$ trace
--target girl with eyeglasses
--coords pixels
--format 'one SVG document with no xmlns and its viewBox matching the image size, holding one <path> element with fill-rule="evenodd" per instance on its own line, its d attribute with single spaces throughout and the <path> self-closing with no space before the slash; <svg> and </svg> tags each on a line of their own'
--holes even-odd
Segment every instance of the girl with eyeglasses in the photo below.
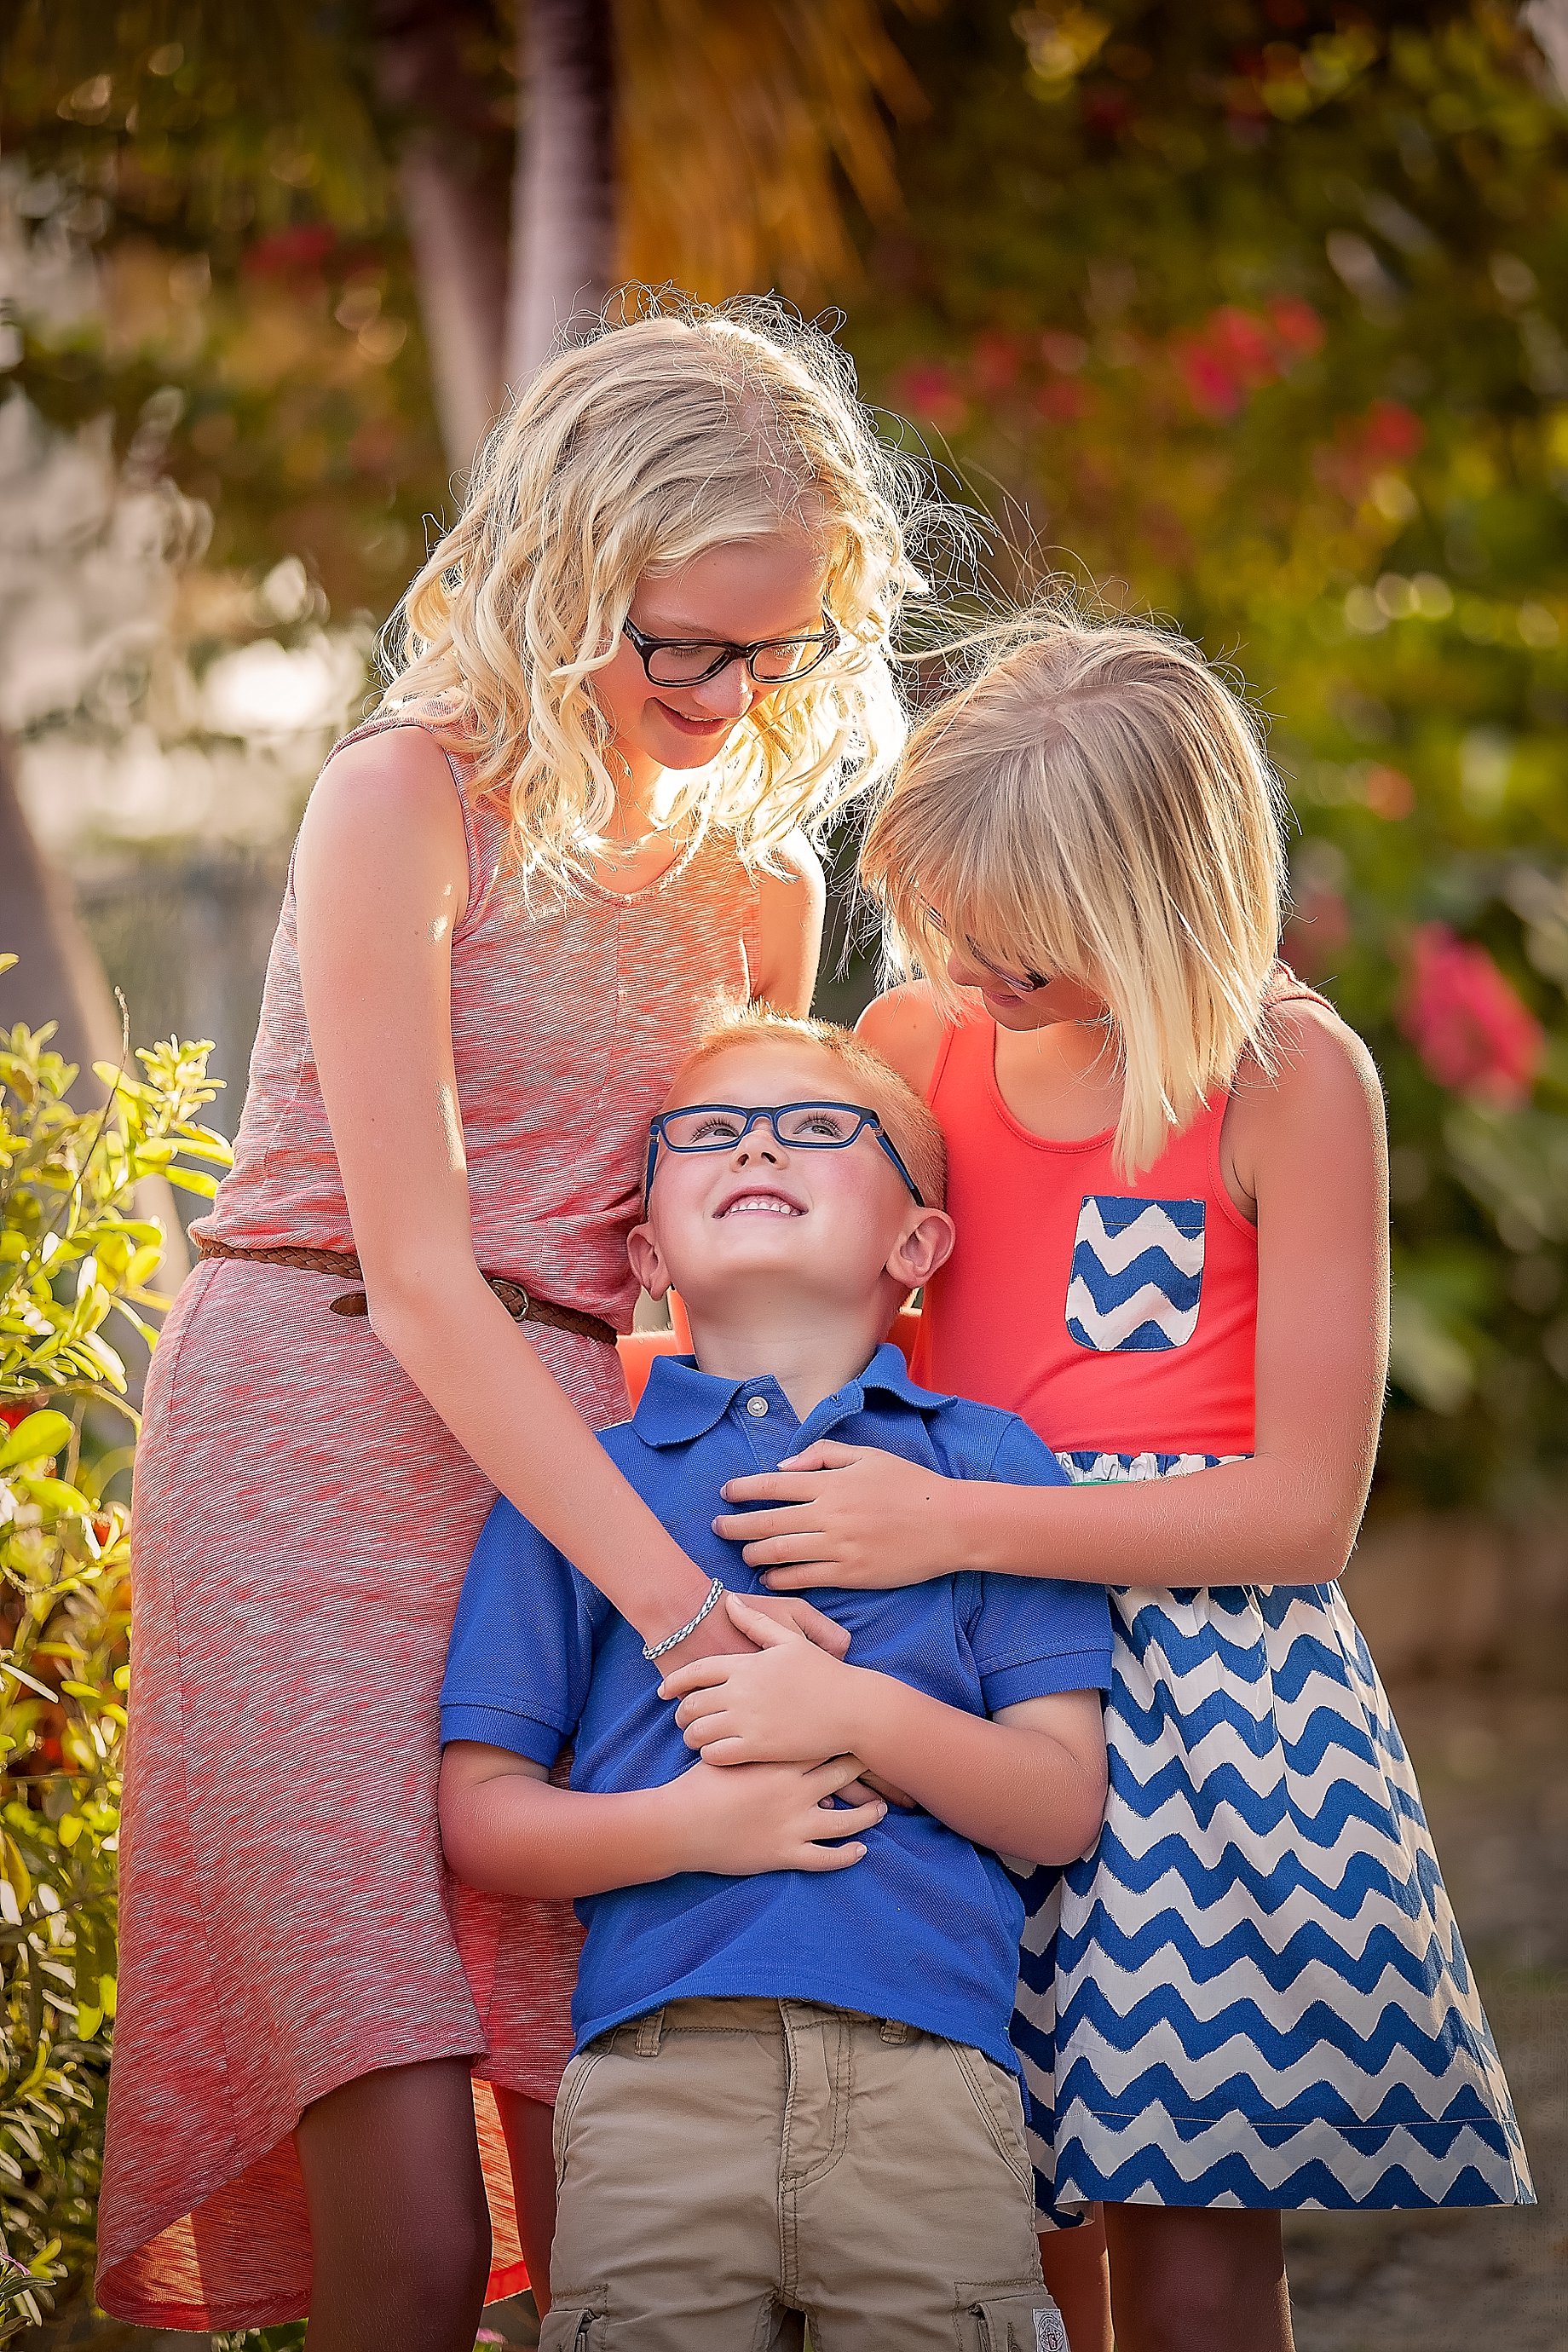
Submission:
<svg viewBox="0 0 1568 2352">
<path fill-rule="evenodd" d="M 692 1617 L 709 1584 L 614 1469 L 592 1433 L 627 1410 L 615 1344 L 636 1304 L 626 1253 L 649 1118 L 719 995 L 805 1012 L 817 964 L 824 884 L 812 841 L 836 809 L 889 772 L 904 731 L 884 646 L 913 574 L 904 551 L 919 483 L 882 451 L 841 353 L 773 305 L 649 311 L 546 363 L 482 448 L 461 510 L 402 600 L 379 711 L 336 747 L 304 816 L 272 957 L 235 1166 L 195 1234 L 204 1255 L 164 1328 L 148 1391 L 136 1496 L 137 1665 L 122 1891 L 122 1967 L 100 2223 L 100 2296 L 111 2312 L 156 2328 L 243 2329 L 310 2314 L 312 2352 L 470 2352 L 483 2298 L 548 2280 L 551 2106 L 565 2057 L 579 1933 L 569 1908 L 477 1895 L 444 1875 L 437 1827 L 437 1686 L 462 1571 L 498 1490 L 510 1498 L 655 1644 Z"/>
<path fill-rule="evenodd" d="M 822 1444 L 773 1478 L 733 1482 L 725 1498 L 752 1507 L 721 1522 L 775 1590 L 900 1583 L 964 1567 L 1111 1585 L 1115 1675 L 1106 1718 L 1111 1783 L 1103 1833 L 1082 1861 L 1031 1881 L 1015 2034 L 1029 2081 L 1044 2263 L 1077 2352 L 1110 2346 L 1104 2242 L 1119 2352 L 1286 2352 L 1290 2341 L 1280 2210 L 1532 2202 L 1511 2101 L 1462 1949 L 1398 1729 L 1341 1588 L 1372 1474 L 1387 1360 L 1387 1210 L 1383 1100 L 1363 1044 L 1277 961 L 1283 874 L 1278 795 L 1251 715 L 1191 647 L 1152 627 L 1086 625 L 1069 614 L 1022 621 L 968 687 L 924 718 L 864 848 L 861 875 L 888 914 L 895 954 L 926 975 L 874 1003 L 861 1030 L 931 1103 L 946 1135 L 956 1248 L 925 1295 L 913 1369 L 926 1385 L 1016 1410 L 1058 1452 L 1073 1486 L 1036 1492 L 932 1480 L 875 1451 Z"/>
</svg>

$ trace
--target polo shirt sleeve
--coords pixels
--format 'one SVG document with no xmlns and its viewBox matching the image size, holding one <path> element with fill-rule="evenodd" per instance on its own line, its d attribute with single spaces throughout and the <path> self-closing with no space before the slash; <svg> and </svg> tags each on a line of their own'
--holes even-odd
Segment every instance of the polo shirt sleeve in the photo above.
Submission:
<svg viewBox="0 0 1568 2352">
<path fill-rule="evenodd" d="M 439 1704 L 442 1741 L 468 1740 L 504 1748 L 549 1768 L 577 1728 L 592 1674 L 595 1626 L 590 1590 L 569 1564 L 505 1498 L 499 1498 L 484 1526 L 468 1565 L 450 1638 Z"/>
<path fill-rule="evenodd" d="M 969 1637 L 988 1714 L 1029 1699 L 1068 1691 L 1110 1687 L 1111 1631 L 1109 1601 L 1103 1587 L 1091 1583 L 985 1573 L 975 1578 L 980 1592 L 969 1617 Z M 1021 1419 L 1008 1415 L 987 1473 L 993 1482 L 1034 1487 L 1070 1484 L 1053 1453 Z"/>
</svg>

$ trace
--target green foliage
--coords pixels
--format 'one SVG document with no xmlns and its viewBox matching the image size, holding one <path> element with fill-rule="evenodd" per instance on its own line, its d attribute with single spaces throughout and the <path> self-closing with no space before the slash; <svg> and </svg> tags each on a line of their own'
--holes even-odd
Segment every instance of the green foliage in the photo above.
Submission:
<svg viewBox="0 0 1568 2352">
<path fill-rule="evenodd" d="M 149 1174 L 206 1193 L 215 1180 L 185 1160 L 228 1164 L 228 1145 L 196 1118 L 216 1091 L 204 1072 L 207 1046 L 172 1044 L 141 1051 L 142 1078 L 100 1067 L 110 1097 L 104 1109 L 73 1109 L 68 1095 L 79 1073 L 48 1049 L 48 1034 L 16 1027 L 0 1041 L 0 2237 L 11 2267 L 0 2276 L 0 2342 L 37 2321 L 62 2283 L 79 2288 L 90 2272 L 98 2162 L 117 1972 L 115 1894 L 128 1659 L 128 1507 L 107 1491 L 131 1461 L 131 1449 L 84 1451 L 82 1428 L 89 1403 L 111 1404 L 134 1425 L 124 1362 L 105 1334 L 115 1315 L 149 1343 L 163 1300 L 149 1287 L 162 1256 L 162 1226 L 135 1212 L 134 1187 Z"/>
<path fill-rule="evenodd" d="M 1568 809 L 1560 761 L 1568 708 L 1568 115 L 1516 13 L 1489 1 L 1352 11 L 1301 0 L 1237 0 L 1202 10 L 1122 0 L 1016 11 L 991 0 L 911 34 L 909 51 L 937 115 L 900 153 L 909 221 L 878 248 L 853 339 L 879 395 L 914 416 L 1002 525 L 1023 586 L 1056 569 L 1092 581 L 1111 606 L 1166 614 L 1246 680 L 1262 706 L 1294 809 L 1292 958 L 1373 1043 L 1390 1097 L 1395 1219 L 1395 1384 L 1380 1476 L 1386 1498 L 1513 1503 L 1568 1467 Z"/>
</svg>

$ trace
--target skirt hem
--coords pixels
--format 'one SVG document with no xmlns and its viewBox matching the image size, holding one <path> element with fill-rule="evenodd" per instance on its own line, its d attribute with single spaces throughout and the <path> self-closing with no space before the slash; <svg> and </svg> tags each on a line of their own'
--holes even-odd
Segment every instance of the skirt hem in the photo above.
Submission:
<svg viewBox="0 0 1568 2352">
<path fill-rule="evenodd" d="M 281 2325 L 308 2315 L 309 2297 L 295 2291 L 219 2305 L 174 2301 L 139 2294 L 132 2284 L 123 2290 L 117 2282 L 163 2233 L 191 2215 L 292 2137 L 307 2107 L 367 2074 L 400 2066 L 455 2058 L 466 2060 L 476 2077 L 487 2053 L 466 2035 L 451 2042 L 392 2045 L 348 2066 L 328 2066 L 320 2081 L 308 2080 L 294 2095 L 292 2119 L 279 2127 L 235 2140 L 226 2159 L 174 2203 L 136 2221 L 121 2251 L 101 2245 L 93 2284 L 96 2301 L 112 2317 L 144 2327 L 212 2332 Z M 486 2303 L 520 2292 L 528 2283 L 526 2265 L 514 2262 L 492 2270 Z M 496 2280 L 515 2278 L 515 2284 L 497 2285 Z"/>
</svg>

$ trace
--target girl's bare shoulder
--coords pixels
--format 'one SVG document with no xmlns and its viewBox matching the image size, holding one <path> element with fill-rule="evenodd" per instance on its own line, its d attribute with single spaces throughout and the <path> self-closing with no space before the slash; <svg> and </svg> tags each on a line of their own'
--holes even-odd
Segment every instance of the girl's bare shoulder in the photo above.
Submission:
<svg viewBox="0 0 1568 2352">
<path fill-rule="evenodd" d="M 1255 1150 L 1303 1151 L 1310 1165 L 1335 1148 L 1379 1147 L 1385 1125 L 1383 1092 L 1377 1067 L 1364 1041 L 1321 997 L 1304 995 L 1283 998 L 1268 1012 L 1263 1057 L 1248 1053 L 1238 1072 L 1228 1126 L 1237 1143 Z"/>
<path fill-rule="evenodd" d="M 422 723 L 414 720 L 348 741 L 330 755 L 311 792 L 301 829 L 301 842 L 308 846 L 353 847 L 357 854 L 374 848 L 439 851 L 463 843 L 462 812 L 454 773 L 438 737 Z"/>
<path fill-rule="evenodd" d="M 926 981 L 921 980 L 902 984 L 882 993 L 864 1011 L 857 1025 L 858 1034 L 888 1061 L 915 1091 L 924 1096 L 932 1078 L 948 1024 Z"/>
<path fill-rule="evenodd" d="M 416 722 L 363 736 L 331 755 L 313 789 L 300 825 L 295 860 L 295 881 L 302 907 L 330 905 L 352 916 L 356 908 L 385 912 L 397 906 L 422 912 L 428 901 L 438 905 L 445 922 L 460 922 L 468 898 L 468 855 L 462 807 L 455 775 L 438 739 Z"/>
</svg>

